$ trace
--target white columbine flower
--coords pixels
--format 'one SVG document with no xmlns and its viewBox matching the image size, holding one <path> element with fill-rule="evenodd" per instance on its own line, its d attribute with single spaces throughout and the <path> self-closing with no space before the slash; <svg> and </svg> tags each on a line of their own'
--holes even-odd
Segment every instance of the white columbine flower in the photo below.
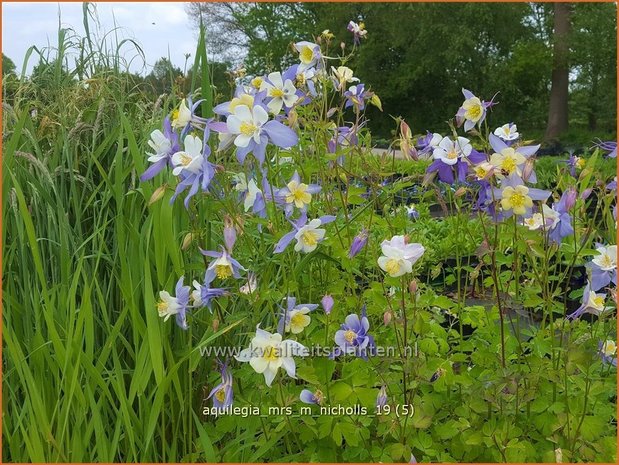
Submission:
<svg viewBox="0 0 619 465">
<path fill-rule="evenodd" d="M 357 82 L 360 80 L 353 76 L 353 70 L 345 66 L 340 66 L 336 68 L 332 66 L 331 68 L 333 75 L 335 81 L 336 81 L 338 89 L 342 88 L 347 83 Z"/>
<path fill-rule="evenodd" d="M 247 147 L 252 139 L 256 144 L 260 144 L 261 126 L 268 121 L 268 113 L 260 106 L 256 106 L 251 109 L 245 105 L 239 105 L 234 108 L 234 112 L 229 116 L 226 123 L 228 129 L 231 134 L 235 134 L 234 144 L 238 147 Z"/>
<path fill-rule="evenodd" d="M 298 309 L 294 309 L 289 312 L 288 318 L 286 322 L 285 329 L 286 332 L 291 332 L 294 334 L 299 334 L 310 324 L 311 320 L 310 315 L 309 317 L 310 309 L 307 307 L 302 307 Z"/>
<path fill-rule="evenodd" d="M 326 229 L 319 229 L 322 223 L 320 219 L 314 219 L 299 229 L 294 236 L 297 241 L 293 249 L 297 252 L 310 253 L 316 249 L 318 243 L 323 240 L 326 232 Z"/>
<path fill-rule="evenodd" d="M 457 137 L 456 141 L 451 140 L 449 137 L 444 137 L 433 151 L 433 157 L 440 160 L 447 165 L 452 165 L 456 164 L 459 158 L 467 157 L 471 153 L 472 149 L 469 139 L 462 137 Z"/>
<path fill-rule="evenodd" d="M 383 241 L 381 245 L 382 255 L 378 260 L 378 265 L 392 277 L 398 277 L 412 272 L 412 266 L 424 253 L 425 249 L 421 244 L 415 243 L 408 244 L 404 236 L 395 236 L 390 240 Z"/>
<path fill-rule="evenodd" d="M 267 106 L 270 112 L 274 114 L 279 114 L 284 104 L 288 108 L 292 107 L 297 100 L 296 89 L 291 80 L 288 79 L 284 82 L 280 72 L 273 72 L 268 75 L 268 82 L 265 79 L 260 86 L 260 91 L 266 91 L 266 95 L 272 99 L 270 101 Z"/>
<path fill-rule="evenodd" d="M 317 44 L 305 41 L 302 41 L 294 44 L 295 49 L 299 52 L 299 58 L 301 62 L 298 67 L 298 74 L 315 65 L 316 65 L 321 56 L 320 52 L 320 48 Z"/>
<path fill-rule="evenodd" d="M 617 268 L 617 245 L 612 245 L 607 247 L 602 246 L 597 248 L 599 255 L 592 259 L 592 262 L 596 264 L 601 270 L 606 271 L 611 271 Z"/>
<path fill-rule="evenodd" d="M 157 304 L 158 315 L 166 321 L 172 316 L 178 314 L 182 306 L 179 302 L 177 298 L 172 296 L 169 292 L 165 291 L 160 291 L 159 296 L 160 300 Z"/>
<path fill-rule="evenodd" d="M 190 123 L 192 115 L 190 110 L 187 106 L 184 98 L 180 104 L 179 109 L 174 111 L 172 120 L 171 124 L 173 129 L 183 129 L 186 125 Z"/>
<path fill-rule="evenodd" d="M 293 356 L 306 356 L 308 353 L 307 348 L 297 342 L 290 340 L 282 340 L 282 336 L 278 333 L 272 334 L 257 327 L 255 336 L 251 342 L 249 348 L 243 350 L 239 355 L 234 358 L 241 362 L 249 362 L 253 369 L 258 373 L 264 374 L 266 384 L 270 387 L 280 367 L 284 368 L 290 377 L 296 378 L 295 372 L 296 368 Z"/>
<path fill-rule="evenodd" d="M 187 135 L 184 141 L 185 150 L 177 152 L 172 156 L 172 162 L 175 167 L 173 170 L 173 174 L 177 176 L 184 170 L 188 171 L 195 174 L 199 174 L 203 163 L 203 145 L 201 140 L 198 136 Z"/>
<path fill-rule="evenodd" d="M 257 287 L 257 281 L 255 273 L 249 271 L 248 275 L 248 279 L 246 284 L 242 286 L 239 290 L 242 294 L 248 295 L 252 294 L 256 291 Z"/>
<path fill-rule="evenodd" d="M 511 141 L 515 140 L 519 138 L 519 133 L 517 132 L 517 128 L 516 124 L 511 123 L 507 123 L 499 127 L 494 130 L 494 135 L 506 141 Z"/>
<path fill-rule="evenodd" d="M 163 133 L 159 130 L 154 130 L 151 134 L 151 140 L 148 141 L 148 145 L 154 150 L 154 153 L 148 153 L 148 161 L 153 163 L 161 160 L 162 159 L 167 158 L 169 152 L 171 148 L 171 143 L 169 139 L 165 137 Z"/>
</svg>

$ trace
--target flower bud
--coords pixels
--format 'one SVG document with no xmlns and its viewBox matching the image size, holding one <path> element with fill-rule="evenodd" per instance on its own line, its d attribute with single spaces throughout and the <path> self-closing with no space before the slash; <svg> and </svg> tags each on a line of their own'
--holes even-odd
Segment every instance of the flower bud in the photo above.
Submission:
<svg viewBox="0 0 619 465">
<path fill-rule="evenodd" d="M 582 200 L 586 200 L 591 194 L 593 189 L 591 188 L 587 188 L 581 193 L 580 197 Z"/>
<path fill-rule="evenodd" d="M 214 318 L 212 323 L 212 327 L 214 332 L 217 332 L 220 324 L 219 320 L 216 318 Z"/>
<path fill-rule="evenodd" d="M 183 240 L 181 248 L 182 250 L 186 250 L 191 244 L 193 241 L 194 236 L 192 232 L 186 234 Z"/>
<path fill-rule="evenodd" d="M 380 389 L 378 394 L 377 397 L 376 403 L 376 407 L 384 407 L 387 403 L 388 398 L 387 397 L 386 387 L 384 384 Z"/>
<path fill-rule="evenodd" d="M 326 314 L 329 315 L 331 312 L 332 308 L 334 304 L 334 300 L 331 295 L 327 294 L 322 298 L 321 303 Z"/>
<path fill-rule="evenodd" d="M 148 203 L 148 206 L 150 206 L 159 200 L 164 196 L 167 185 L 164 184 L 156 189 L 151 196 Z"/>
<path fill-rule="evenodd" d="M 232 220 L 230 216 L 226 215 L 224 218 L 224 233 L 223 231 L 224 239 L 224 243 L 226 248 L 228 252 L 232 253 L 232 250 L 236 241 L 236 231 Z"/>
<path fill-rule="evenodd" d="M 414 278 L 409 284 L 409 290 L 411 294 L 415 295 L 418 289 L 417 281 Z"/>
<path fill-rule="evenodd" d="M 383 316 L 384 325 L 387 326 L 389 325 L 392 319 L 393 315 L 391 311 L 386 311 Z"/>
</svg>

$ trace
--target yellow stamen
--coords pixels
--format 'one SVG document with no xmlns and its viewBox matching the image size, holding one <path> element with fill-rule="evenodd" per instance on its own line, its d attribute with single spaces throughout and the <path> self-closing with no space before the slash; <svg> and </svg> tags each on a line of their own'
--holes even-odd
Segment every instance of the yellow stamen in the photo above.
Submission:
<svg viewBox="0 0 619 465">
<path fill-rule="evenodd" d="M 308 64 L 309 63 L 313 60 L 314 54 L 314 53 L 313 49 L 308 46 L 304 46 L 300 52 L 300 59 L 304 64 Z"/>
<path fill-rule="evenodd" d="M 354 331 L 350 330 L 348 330 L 344 332 L 344 337 L 348 343 L 351 343 L 356 339 L 357 335 Z"/>
<path fill-rule="evenodd" d="M 270 96 L 274 98 L 280 98 L 284 96 L 284 94 L 283 90 L 276 88 L 272 88 L 270 91 Z"/>
<path fill-rule="evenodd" d="M 158 312 L 160 315 L 166 313 L 168 308 L 168 303 L 162 300 L 156 304 L 156 305 Z"/>
<path fill-rule="evenodd" d="M 215 393 L 215 397 L 219 402 L 223 402 L 225 399 L 225 390 L 226 389 L 222 388 Z"/>
<path fill-rule="evenodd" d="M 391 275 L 395 274 L 399 271 L 400 267 L 400 265 L 399 260 L 392 258 L 386 262 L 385 267 L 387 272 Z"/>
<path fill-rule="evenodd" d="M 231 276 L 232 276 L 232 269 L 230 265 L 216 265 L 215 269 L 216 275 L 219 279 L 225 279 Z"/>
<path fill-rule="evenodd" d="M 270 346 L 264 349 L 263 358 L 269 361 L 274 361 L 278 359 L 277 351 L 274 347 Z"/>
<path fill-rule="evenodd" d="M 240 130 L 241 134 L 248 136 L 249 136 L 253 135 L 257 128 L 257 126 L 251 122 L 243 121 L 240 126 Z"/>
<path fill-rule="evenodd" d="M 304 322 L 305 322 L 304 315 L 300 313 L 297 313 L 291 317 L 290 324 L 292 326 L 303 326 Z"/>
<path fill-rule="evenodd" d="M 304 231 L 301 236 L 301 239 L 304 244 L 311 247 L 317 245 L 318 240 L 317 235 L 314 231 Z"/>
<path fill-rule="evenodd" d="M 511 196 L 510 201 L 511 203 L 514 208 L 520 207 L 524 205 L 525 203 L 525 196 L 518 192 L 516 192 Z"/>
</svg>

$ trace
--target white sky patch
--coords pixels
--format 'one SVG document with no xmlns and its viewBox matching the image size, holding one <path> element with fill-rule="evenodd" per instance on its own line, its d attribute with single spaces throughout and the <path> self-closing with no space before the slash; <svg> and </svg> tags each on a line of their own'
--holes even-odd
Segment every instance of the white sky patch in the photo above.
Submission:
<svg viewBox="0 0 619 465">
<path fill-rule="evenodd" d="M 197 33 L 185 11 L 185 3 L 167 3 L 108 2 L 95 4 L 99 23 L 98 32 L 99 39 L 105 33 L 113 30 L 116 23 L 118 40 L 133 39 L 139 44 L 145 54 L 145 61 L 140 57 L 134 46 L 127 44 L 123 47 L 123 55 L 127 63 L 131 62 L 130 71 L 147 75 L 158 58 L 169 56 L 173 64 L 181 69 L 185 69 L 185 53 L 191 54 L 187 66 L 192 66 L 197 40 Z M 2 2 L 2 52 L 14 61 L 18 72 L 21 72 L 27 50 L 33 45 L 40 49 L 49 47 L 56 48 L 58 40 L 59 13 L 62 27 L 72 29 L 82 38 L 85 34 L 83 23 L 82 4 L 66 2 L 55 3 L 43 2 Z M 27 62 L 27 73 L 31 72 L 38 61 L 38 57 L 35 51 Z M 91 19 L 90 24 L 91 32 L 98 28 Z"/>
</svg>

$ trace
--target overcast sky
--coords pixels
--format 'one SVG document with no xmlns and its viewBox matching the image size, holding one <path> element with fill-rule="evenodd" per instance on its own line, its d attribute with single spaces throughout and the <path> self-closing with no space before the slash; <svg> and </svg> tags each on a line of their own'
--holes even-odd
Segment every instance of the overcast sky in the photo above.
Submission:
<svg viewBox="0 0 619 465">
<path fill-rule="evenodd" d="M 192 63 L 198 35 L 186 14 L 184 3 L 134 2 L 107 2 L 96 4 L 101 31 L 106 32 L 113 29 L 115 19 L 118 26 L 120 38 L 133 38 L 139 43 L 145 54 L 147 69 L 143 70 L 144 62 L 140 57 L 131 62 L 131 70 L 135 72 L 148 73 L 156 60 L 163 56 L 169 56 L 174 64 L 183 70 L 185 62 L 185 53 L 191 53 L 190 64 Z M 57 3 L 29 2 L 2 2 L 2 52 L 14 61 L 18 71 L 21 72 L 26 52 L 30 46 L 35 45 L 39 48 L 57 46 L 58 15 L 60 11 L 62 27 L 74 29 L 80 37 L 84 35 L 82 3 L 61 2 Z M 124 54 L 128 61 L 137 55 L 134 48 L 126 47 Z M 38 60 L 34 53 L 29 60 L 28 73 Z"/>
</svg>

